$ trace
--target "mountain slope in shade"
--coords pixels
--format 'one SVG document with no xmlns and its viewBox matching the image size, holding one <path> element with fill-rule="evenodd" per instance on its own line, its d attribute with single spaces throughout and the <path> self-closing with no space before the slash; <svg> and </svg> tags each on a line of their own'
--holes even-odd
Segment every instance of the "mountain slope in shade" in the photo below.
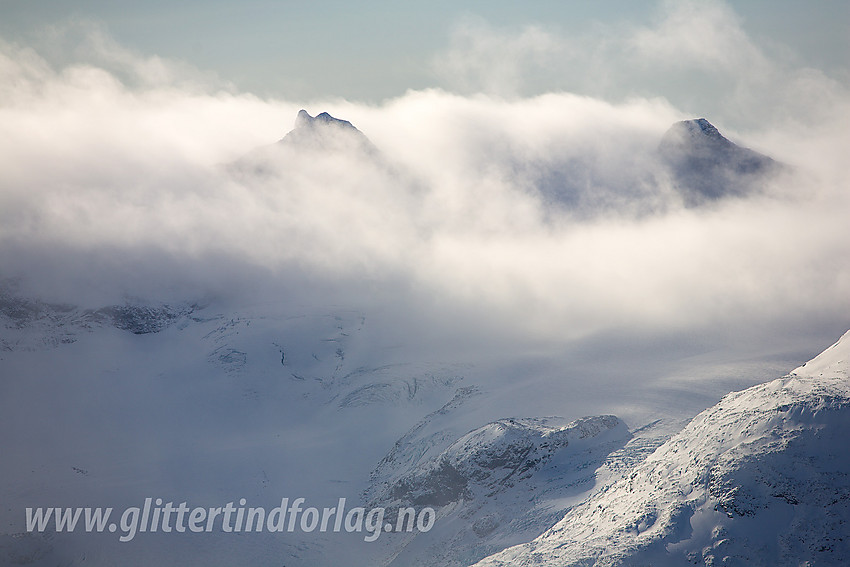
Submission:
<svg viewBox="0 0 850 567">
<path fill-rule="evenodd" d="M 660 158 L 668 170 L 676 188 L 682 195 L 687 205 L 693 206 L 724 197 L 747 194 L 757 190 L 766 179 L 783 167 L 772 159 L 752 150 L 737 145 L 726 138 L 705 117 L 675 123 L 664 135 L 659 145 Z"/>
<path fill-rule="evenodd" d="M 701 413 L 680 433 L 670 439 L 627 476 L 611 484 L 568 512 L 553 528 L 529 544 L 514 547 L 481 561 L 477 566 L 615 566 L 732 565 L 751 566 L 846 565 L 850 558 L 850 456 L 847 452 L 847 432 L 850 428 L 850 331 L 833 346 L 786 377 L 725 396 L 717 405 Z"/>
</svg>

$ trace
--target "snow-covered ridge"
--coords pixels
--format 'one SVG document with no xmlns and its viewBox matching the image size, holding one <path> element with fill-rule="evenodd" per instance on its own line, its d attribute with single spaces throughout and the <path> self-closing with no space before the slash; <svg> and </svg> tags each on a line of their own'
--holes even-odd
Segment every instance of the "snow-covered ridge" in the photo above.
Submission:
<svg viewBox="0 0 850 567">
<path fill-rule="evenodd" d="M 374 483 L 368 494 L 372 503 L 394 509 L 411 506 L 418 509 L 427 506 L 437 510 L 439 524 L 429 533 L 413 534 L 394 553 L 394 565 L 464 565 L 510 545 L 532 539 L 554 523 L 568 506 L 580 501 L 594 485 L 595 473 L 611 453 L 623 447 L 631 436 L 626 427 L 616 416 L 604 415 L 571 420 L 557 417 L 500 419 L 475 429 L 460 437 L 434 457 L 431 445 L 443 442 L 443 435 L 421 439 L 421 443 L 402 448 L 396 447 L 381 463 L 373 474 Z"/>
<path fill-rule="evenodd" d="M 153 304 L 128 300 L 121 304 L 109 305 L 98 308 L 84 308 L 67 304 L 50 303 L 21 296 L 4 289 L 0 289 L 0 350 L 29 350 L 54 347 L 75 342 L 80 335 L 89 333 L 96 328 L 110 327 L 140 335 L 159 332 L 175 324 L 187 323 L 192 317 L 193 312 L 199 307 L 197 303 Z"/>
<path fill-rule="evenodd" d="M 529 478 L 559 452 L 583 440 L 593 438 L 600 443 L 599 436 L 616 429 L 620 437 L 628 437 L 624 425 L 614 415 L 583 418 L 570 422 L 561 418 L 509 418 L 490 423 L 468 433 L 453 443 L 436 458 L 418 466 L 412 471 L 386 488 L 390 500 L 425 506 L 443 506 L 453 502 L 493 496 Z"/>
<path fill-rule="evenodd" d="M 478 566 L 571 565 L 802 565 L 842 565 L 850 555 L 850 458 L 846 450 L 846 433 L 850 428 L 850 382 L 847 377 L 850 334 L 845 334 L 842 340 L 789 376 L 725 396 L 718 404 L 696 416 L 685 429 L 660 447 L 628 476 L 609 485 L 569 511 L 558 524 L 530 544 L 511 548 L 480 562 Z"/>
<path fill-rule="evenodd" d="M 839 339 L 839 340 L 813 359 L 791 372 L 791 376 L 808 377 L 822 377 L 834 376 L 847 378 L 850 365 L 850 330 Z"/>
</svg>

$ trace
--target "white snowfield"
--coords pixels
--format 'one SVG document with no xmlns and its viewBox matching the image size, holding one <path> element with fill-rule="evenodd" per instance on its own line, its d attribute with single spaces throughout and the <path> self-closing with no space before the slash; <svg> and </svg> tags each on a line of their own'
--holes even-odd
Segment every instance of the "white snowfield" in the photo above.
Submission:
<svg viewBox="0 0 850 567">
<path fill-rule="evenodd" d="M 700 413 L 684 429 L 659 448 L 627 476 L 608 485 L 571 510 L 555 526 L 530 543 L 512 547 L 475 564 L 479 566 L 631 566 L 730 565 L 753 566 L 846 565 L 850 556 L 850 459 L 847 436 L 850 426 L 850 331 L 831 347 L 785 377 L 725 396 L 718 404 Z"/>
</svg>

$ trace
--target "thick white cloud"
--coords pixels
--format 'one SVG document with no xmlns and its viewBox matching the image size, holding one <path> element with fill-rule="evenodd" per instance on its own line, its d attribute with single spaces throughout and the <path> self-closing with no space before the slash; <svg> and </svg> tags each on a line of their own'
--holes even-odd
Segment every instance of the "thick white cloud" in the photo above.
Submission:
<svg viewBox="0 0 850 567">
<path fill-rule="evenodd" d="M 582 44 L 533 27 L 509 38 L 475 24 L 442 60 L 451 71 L 484 85 L 490 93 L 460 95 L 438 90 L 415 91 L 376 107 L 338 100 L 305 103 L 312 113 L 326 110 L 356 124 L 382 152 L 377 162 L 355 153 L 282 155 L 276 174 L 236 176 L 226 165 L 257 147 L 275 142 L 288 130 L 301 103 L 264 100 L 184 79 L 180 66 L 122 51 L 97 32 L 85 42 L 86 61 L 56 62 L 29 48 L 3 44 L 0 56 L 0 272 L 5 277 L 24 276 L 67 302 L 77 293 L 92 303 L 116 295 L 198 294 L 267 287 L 306 297 L 322 292 L 333 303 L 374 299 L 397 308 L 430 310 L 434 319 L 466 319 L 488 331 L 497 326 L 522 334 L 571 337 L 612 330 L 728 329 L 815 320 L 832 326 L 850 311 L 850 243 L 845 226 L 850 207 L 844 176 L 850 101 L 843 84 L 810 69 L 790 69 L 771 59 L 743 34 L 729 10 L 718 4 L 672 6 L 654 29 L 632 29 L 619 40 Z M 725 73 L 730 82 L 748 81 L 723 97 L 732 128 L 721 130 L 797 167 L 795 176 L 777 181 L 766 194 L 718 203 L 702 209 L 684 209 L 662 177 L 653 176 L 654 150 L 664 130 L 689 112 L 659 96 L 605 98 L 559 92 L 530 97 L 500 98 L 524 77 L 523 64 L 556 54 L 577 54 L 583 46 L 597 72 L 587 80 L 600 86 L 627 67 L 675 67 L 675 73 Z M 550 171 L 557 180 L 582 186 L 585 198 L 577 207 L 558 206 L 537 190 Z M 755 123 L 730 121 L 766 99 L 768 110 L 804 108 L 817 96 L 818 109 L 799 114 L 779 113 Z M 704 34 L 689 33 L 697 23 Z"/>
</svg>

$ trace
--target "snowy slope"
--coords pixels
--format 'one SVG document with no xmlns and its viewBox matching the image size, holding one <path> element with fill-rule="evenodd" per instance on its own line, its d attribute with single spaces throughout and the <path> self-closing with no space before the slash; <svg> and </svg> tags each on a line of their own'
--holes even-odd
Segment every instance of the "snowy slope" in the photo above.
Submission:
<svg viewBox="0 0 850 567">
<path fill-rule="evenodd" d="M 834 345 L 786 377 L 725 396 L 717 405 L 702 412 L 680 433 L 673 437 L 626 477 L 605 488 L 571 510 L 558 524 L 530 544 L 514 547 L 478 563 L 479 567 L 502 565 L 600 566 L 627 565 L 845 565 L 850 551 L 850 465 L 846 437 L 850 424 L 850 332 Z"/>
<path fill-rule="evenodd" d="M 0 316 L 1 425 L 6 432 L 0 469 L 4 505 L 0 530 L 0 564 L 62 565 L 161 564 L 163 557 L 183 558 L 186 563 L 231 564 L 240 556 L 264 565 L 283 557 L 287 565 L 316 565 L 328 547 L 355 546 L 363 558 L 354 565 L 370 565 L 375 550 L 358 534 L 254 534 L 247 538 L 214 534 L 205 538 L 153 536 L 123 545 L 114 534 L 24 533 L 23 509 L 33 506 L 137 506 L 148 497 L 172 498 L 215 507 L 245 497 L 250 504 L 272 508 L 284 497 L 304 497 L 315 506 L 330 506 L 343 496 L 353 505 L 368 482 L 369 472 L 394 440 L 414 423 L 420 407 L 426 412 L 445 403 L 463 379 L 464 367 L 394 354 L 372 337 L 362 312 L 265 305 L 227 310 L 218 305 L 172 308 L 132 304 L 85 309 L 7 295 Z"/>
<path fill-rule="evenodd" d="M 847 378 L 850 367 L 850 331 L 848 331 L 834 344 L 813 359 L 794 370 L 791 374 L 793 376 L 818 378 L 834 376 Z"/>
<path fill-rule="evenodd" d="M 624 380 L 614 369 L 626 367 L 615 355 L 602 362 L 587 345 L 557 355 L 529 355 L 516 345 L 496 355 L 492 346 L 472 348 L 476 341 L 447 346 L 408 331 L 402 336 L 386 312 L 279 303 L 229 305 L 214 301 L 165 304 L 136 301 L 90 308 L 50 303 L 6 290 L 0 310 L 0 426 L 5 432 L 0 470 L 4 506 L 0 513 L 0 563 L 39 565 L 150 565 L 169 560 L 225 566 L 241 560 L 264 566 L 278 560 L 288 565 L 461 565 L 538 536 L 601 483 L 638 463 L 705 402 L 703 393 L 646 381 L 662 368 L 656 355 L 641 366 L 626 349 L 622 354 L 631 365 Z M 282 497 L 305 497 L 313 506 L 332 506 L 343 496 L 351 503 L 397 505 L 412 501 L 438 474 L 440 462 L 449 462 L 466 476 L 463 498 L 431 503 L 441 514 L 433 530 L 424 534 L 388 533 L 366 544 L 361 534 L 312 533 L 235 535 L 218 533 L 189 538 L 145 533 L 126 545 L 113 534 L 25 533 L 23 509 L 30 506 L 138 506 L 147 496 L 186 500 L 194 505 L 217 506 L 245 497 L 250 505 L 276 506 Z M 583 415 L 599 415 L 614 409 L 621 417 L 578 419 Z M 525 453 L 538 455 L 522 474 L 510 472 L 526 466 Z M 738 379 L 751 383 L 755 378 L 746 370 Z M 409 482 L 409 493 L 392 489 Z M 607 425 L 584 435 L 593 423 Z M 534 418 L 559 413 L 565 418 Z"/>
<path fill-rule="evenodd" d="M 613 451 L 622 448 L 630 436 L 624 424 L 614 416 L 594 416 L 572 421 L 561 418 L 502 419 L 478 428 L 462 436 L 437 455 L 427 458 L 440 438 L 421 438 L 411 444 L 411 436 L 404 437 L 381 462 L 372 476 L 374 482 L 369 491 L 371 503 L 394 509 L 411 506 L 417 509 L 428 506 L 437 510 L 438 524 L 428 533 L 414 533 L 403 542 L 392 542 L 392 565 L 465 565 L 496 550 L 531 539 L 553 524 L 569 505 L 579 502 L 594 485 L 596 471 Z"/>
</svg>

